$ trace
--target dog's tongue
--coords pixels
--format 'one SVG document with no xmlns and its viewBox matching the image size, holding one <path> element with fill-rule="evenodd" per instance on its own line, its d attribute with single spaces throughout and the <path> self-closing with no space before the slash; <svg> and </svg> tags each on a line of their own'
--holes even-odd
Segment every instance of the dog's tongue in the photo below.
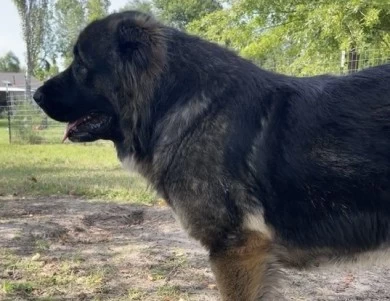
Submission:
<svg viewBox="0 0 390 301">
<path fill-rule="evenodd" d="M 69 134 L 72 129 L 77 127 L 77 125 L 79 125 L 83 120 L 84 119 L 79 119 L 73 122 L 70 122 L 68 123 L 64 132 L 64 137 L 63 135 L 62 143 L 66 142 L 65 141 L 69 136 Z"/>
</svg>

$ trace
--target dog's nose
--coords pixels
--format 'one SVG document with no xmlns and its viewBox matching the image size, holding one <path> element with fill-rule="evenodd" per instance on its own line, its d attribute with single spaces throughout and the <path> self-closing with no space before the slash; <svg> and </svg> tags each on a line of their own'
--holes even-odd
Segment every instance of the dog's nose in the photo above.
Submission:
<svg viewBox="0 0 390 301">
<path fill-rule="evenodd" d="M 33 98 L 38 105 L 39 105 L 43 103 L 44 97 L 43 93 L 42 93 L 40 88 L 34 93 Z"/>
</svg>

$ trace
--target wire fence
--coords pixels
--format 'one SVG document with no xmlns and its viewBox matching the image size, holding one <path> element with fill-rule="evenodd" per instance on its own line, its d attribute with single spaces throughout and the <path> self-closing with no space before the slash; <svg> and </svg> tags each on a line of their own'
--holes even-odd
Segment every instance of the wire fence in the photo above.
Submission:
<svg viewBox="0 0 390 301">
<path fill-rule="evenodd" d="M 24 91 L 9 91 L 6 93 L 7 105 L 4 107 L 0 107 L 0 130 L 3 129 L 3 133 L 0 133 L 0 139 L 4 140 L 7 139 L 10 143 L 31 144 L 56 143 L 61 143 L 61 137 L 64 131 L 64 125 L 49 118 L 35 103 L 31 98 L 27 98 Z M 6 124 L 6 128 L 4 128 L 4 124 Z"/>
<path fill-rule="evenodd" d="M 355 49 L 348 51 L 344 51 L 326 56 L 321 54 L 315 55 L 311 55 L 309 59 L 305 56 L 290 57 L 280 58 L 280 56 L 270 56 L 256 63 L 262 67 L 262 68 L 286 74 L 300 76 L 310 76 L 322 74 L 332 74 L 339 75 L 348 74 L 359 71 L 366 68 L 388 63 L 390 62 L 390 49 L 371 49 L 359 51 Z"/>
<path fill-rule="evenodd" d="M 23 91 L 9 91 L 0 95 L 0 143 L 7 141 L 11 143 L 39 144 L 46 143 L 61 143 L 65 125 L 48 118 L 32 99 L 29 99 Z M 390 50 L 387 53 L 382 50 L 375 50 L 359 51 L 353 50 L 348 52 L 343 52 L 328 58 L 320 57 L 314 57 L 309 61 L 300 57 L 281 59 L 273 59 L 271 56 L 261 62 L 256 62 L 263 68 L 278 72 L 292 75 L 303 76 L 316 75 L 324 73 L 339 74 L 348 74 L 365 68 L 390 62 Z"/>
</svg>

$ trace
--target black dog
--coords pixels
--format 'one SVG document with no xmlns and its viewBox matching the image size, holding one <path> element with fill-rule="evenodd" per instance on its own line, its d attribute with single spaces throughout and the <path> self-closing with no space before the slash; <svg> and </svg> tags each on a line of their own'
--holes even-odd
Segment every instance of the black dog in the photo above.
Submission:
<svg viewBox="0 0 390 301">
<path fill-rule="evenodd" d="M 277 298 L 272 289 L 277 281 L 279 266 L 311 266 L 325 259 L 350 259 L 375 250 L 383 255 L 390 242 L 390 65 L 381 66 L 343 77 L 323 76 L 304 78 L 289 77 L 265 71 L 221 47 L 160 24 L 151 17 L 137 12 L 125 12 L 112 15 L 88 26 L 80 35 L 74 49 L 74 61 L 68 69 L 47 82 L 35 93 L 34 98 L 47 114 L 58 121 L 69 122 L 65 138 L 81 142 L 108 138 L 115 143 L 120 160 L 135 166 L 168 202 L 188 232 L 210 251 L 210 260 L 223 300 L 261 300 Z"/>
</svg>

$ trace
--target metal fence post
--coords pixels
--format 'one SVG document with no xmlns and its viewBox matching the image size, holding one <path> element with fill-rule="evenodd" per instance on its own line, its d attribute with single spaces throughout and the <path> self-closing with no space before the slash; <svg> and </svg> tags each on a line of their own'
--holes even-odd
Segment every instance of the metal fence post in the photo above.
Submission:
<svg viewBox="0 0 390 301">
<path fill-rule="evenodd" d="M 345 73 L 345 69 L 346 57 L 346 51 L 342 50 L 344 51 L 341 51 L 340 64 L 340 68 L 341 72 L 339 73 L 343 74 Z"/>
<path fill-rule="evenodd" d="M 8 83 L 6 83 L 6 94 L 7 112 L 8 124 L 9 142 L 11 145 L 12 141 L 12 137 L 11 120 L 11 113 L 12 107 L 11 109 L 12 103 L 11 104 L 10 94 L 8 88 Z"/>
</svg>

